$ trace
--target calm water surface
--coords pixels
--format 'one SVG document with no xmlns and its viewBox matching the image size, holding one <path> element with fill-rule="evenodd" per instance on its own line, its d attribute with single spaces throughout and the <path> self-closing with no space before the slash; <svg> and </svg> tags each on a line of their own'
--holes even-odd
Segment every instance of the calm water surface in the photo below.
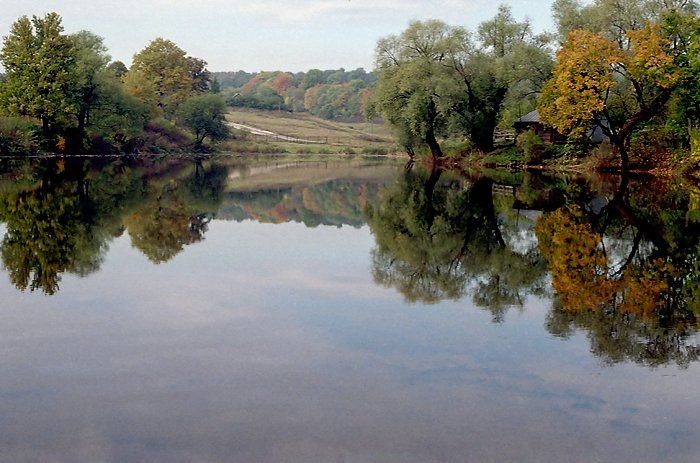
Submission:
<svg viewBox="0 0 700 463">
<path fill-rule="evenodd" d="M 500 173 L 495 177 L 405 171 L 401 165 L 371 162 L 267 163 L 247 164 L 235 158 L 196 163 L 189 160 L 4 162 L 0 179 L 1 256 L 4 268 L 0 286 L 0 462 L 700 462 L 700 370 L 697 335 L 700 196 L 697 189 L 653 179 L 583 179 Z"/>
</svg>

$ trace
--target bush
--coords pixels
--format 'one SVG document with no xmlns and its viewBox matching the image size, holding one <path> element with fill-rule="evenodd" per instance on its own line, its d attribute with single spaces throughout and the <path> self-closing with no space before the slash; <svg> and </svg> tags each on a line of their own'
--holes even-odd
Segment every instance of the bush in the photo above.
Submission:
<svg viewBox="0 0 700 463">
<path fill-rule="evenodd" d="M 37 152 L 39 148 L 38 135 L 40 128 L 32 122 L 22 118 L 16 117 L 0 117 L 0 154 L 9 154 L 14 155 L 29 154 Z"/>
<path fill-rule="evenodd" d="M 181 109 L 181 116 L 185 126 L 194 132 L 195 136 L 195 146 L 200 146 L 206 137 L 213 141 L 223 140 L 227 138 L 229 134 L 225 119 L 226 106 L 224 100 L 220 95 L 212 94 L 203 94 L 190 97 L 183 105 Z"/>
<path fill-rule="evenodd" d="M 533 130 L 528 130 L 517 136 L 517 145 L 523 153 L 525 162 L 529 164 L 537 164 L 542 162 L 545 146 L 543 140 Z"/>
</svg>

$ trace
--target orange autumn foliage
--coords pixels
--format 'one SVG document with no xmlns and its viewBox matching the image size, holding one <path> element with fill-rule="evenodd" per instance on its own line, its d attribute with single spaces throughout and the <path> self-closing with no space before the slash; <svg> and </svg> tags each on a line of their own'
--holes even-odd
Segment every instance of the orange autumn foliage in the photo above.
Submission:
<svg viewBox="0 0 700 463">
<path fill-rule="evenodd" d="M 646 316 L 651 315 L 665 303 L 664 295 L 669 291 L 669 279 L 674 270 L 672 265 L 661 259 L 648 260 L 634 265 L 626 265 L 614 273 L 610 267 L 603 245 L 602 236 L 594 231 L 590 223 L 586 221 L 580 209 L 574 208 L 569 210 L 561 209 L 542 217 L 537 223 L 536 230 L 542 255 L 550 262 L 552 275 L 552 284 L 564 307 L 569 310 L 592 310 L 607 302 L 615 302 L 619 311 L 636 313 Z"/>
<path fill-rule="evenodd" d="M 616 285 L 607 278 L 607 259 L 601 247 L 601 237 L 593 232 L 590 225 L 581 221 L 582 213 L 577 209 L 569 211 L 561 209 L 538 220 L 536 231 L 540 242 L 540 250 L 551 265 L 553 287 L 560 296 L 565 307 L 576 310 L 593 308 L 611 299 L 615 293 Z"/>
<path fill-rule="evenodd" d="M 557 65 L 553 72 L 553 77 L 545 85 L 539 110 L 543 123 L 575 138 L 579 138 L 584 135 L 598 114 L 605 108 L 607 92 L 615 85 L 614 69 L 626 61 L 626 57 L 615 43 L 601 35 L 585 30 L 577 30 L 570 33 L 561 49 L 557 53 Z"/>
</svg>

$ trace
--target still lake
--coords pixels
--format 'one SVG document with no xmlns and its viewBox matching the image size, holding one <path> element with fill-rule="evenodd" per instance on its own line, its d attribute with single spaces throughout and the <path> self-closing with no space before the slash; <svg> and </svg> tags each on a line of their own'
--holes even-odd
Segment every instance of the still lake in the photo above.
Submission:
<svg viewBox="0 0 700 463">
<path fill-rule="evenodd" d="M 504 172 L 454 174 L 405 169 L 402 164 L 372 160 L 296 162 L 219 157 L 201 161 L 170 158 L 7 160 L 0 163 L 0 256 L 0 462 L 619 462 L 700 462 L 700 281 L 700 189 L 659 178 L 580 177 Z"/>
</svg>

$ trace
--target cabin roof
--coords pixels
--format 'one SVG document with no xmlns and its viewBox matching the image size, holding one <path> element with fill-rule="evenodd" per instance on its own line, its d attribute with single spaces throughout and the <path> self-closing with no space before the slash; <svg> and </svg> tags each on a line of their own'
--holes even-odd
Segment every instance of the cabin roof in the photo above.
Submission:
<svg viewBox="0 0 700 463">
<path fill-rule="evenodd" d="M 540 122 L 540 116 L 538 110 L 534 110 L 524 115 L 523 115 L 514 121 L 516 123 L 535 123 Z"/>
</svg>

